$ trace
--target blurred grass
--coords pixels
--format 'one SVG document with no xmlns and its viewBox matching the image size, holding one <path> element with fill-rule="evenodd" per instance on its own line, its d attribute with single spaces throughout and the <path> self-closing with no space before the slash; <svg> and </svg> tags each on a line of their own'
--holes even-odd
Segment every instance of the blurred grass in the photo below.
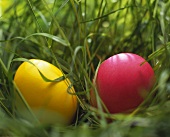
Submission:
<svg viewBox="0 0 170 137">
<path fill-rule="evenodd" d="M 170 107 L 169 103 L 170 85 L 169 76 L 170 78 L 170 65 L 169 60 L 170 54 L 169 43 L 170 25 L 170 2 L 167 0 L 106 0 L 93 1 L 89 0 L 41 0 L 37 1 L 33 0 L 1 0 L 0 3 L 0 58 L 0 115 L 1 119 L 0 126 L 0 136 L 37 136 L 58 137 L 62 136 L 65 137 L 69 136 L 90 137 L 94 136 L 103 137 L 107 136 L 122 137 L 143 137 L 150 136 L 154 137 L 169 136 L 169 120 Z M 68 75 L 74 86 L 79 99 L 80 108 L 78 108 L 77 115 L 73 124 L 67 127 L 63 127 L 56 125 L 43 125 L 28 121 L 17 115 L 17 111 L 13 103 L 14 97 L 13 93 L 16 89 L 13 83 L 13 77 L 17 68 L 21 62 L 14 62 L 13 60 L 18 58 L 36 58 L 45 60 L 61 68 Z M 121 114 L 113 115 L 102 113 L 89 105 L 89 92 L 92 86 L 92 80 L 94 77 L 98 64 L 105 59 L 120 52 L 132 52 L 140 55 L 147 59 L 154 69 L 157 80 L 155 86 L 151 92 L 151 94 L 144 103 L 136 111 L 129 115 L 125 115 Z M 115 120 L 111 124 L 105 123 L 108 117 Z M 97 118 L 99 114 L 103 119 Z"/>
</svg>

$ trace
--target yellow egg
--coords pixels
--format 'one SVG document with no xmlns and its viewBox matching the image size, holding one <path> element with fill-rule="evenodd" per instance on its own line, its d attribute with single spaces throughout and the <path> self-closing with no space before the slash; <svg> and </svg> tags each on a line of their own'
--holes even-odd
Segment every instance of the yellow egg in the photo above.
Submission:
<svg viewBox="0 0 170 137">
<path fill-rule="evenodd" d="M 77 99 L 76 95 L 70 94 L 69 92 L 74 93 L 75 93 L 75 91 L 73 87 L 68 91 L 68 88 L 71 83 L 68 78 L 58 82 L 46 82 L 42 77 L 39 72 L 39 71 L 47 78 L 51 80 L 53 80 L 63 76 L 63 73 L 55 66 L 45 61 L 36 59 L 30 59 L 30 60 L 33 64 L 29 62 L 25 62 L 20 65 L 16 72 L 14 79 L 14 81 L 20 91 L 30 107 L 37 118 L 43 123 L 49 123 L 70 124 L 72 121 L 76 112 L 77 108 Z"/>
</svg>

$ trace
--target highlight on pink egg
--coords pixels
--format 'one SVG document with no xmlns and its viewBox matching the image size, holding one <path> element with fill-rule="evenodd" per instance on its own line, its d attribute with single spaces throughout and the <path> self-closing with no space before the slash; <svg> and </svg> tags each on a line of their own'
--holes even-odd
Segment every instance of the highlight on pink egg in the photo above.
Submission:
<svg viewBox="0 0 170 137">
<path fill-rule="evenodd" d="M 99 96 L 107 108 L 109 112 L 113 114 L 116 113 L 122 113 L 127 112 L 134 109 L 140 105 L 148 94 L 152 88 L 154 84 L 154 72 L 152 68 L 148 62 L 143 58 L 140 56 L 136 54 L 130 53 L 120 53 L 109 58 L 103 62 L 101 64 L 99 67 L 96 78 L 95 85 L 97 89 Z M 95 107 L 97 107 L 96 99 L 93 91 L 92 90 L 91 95 L 91 104 Z"/>
</svg>

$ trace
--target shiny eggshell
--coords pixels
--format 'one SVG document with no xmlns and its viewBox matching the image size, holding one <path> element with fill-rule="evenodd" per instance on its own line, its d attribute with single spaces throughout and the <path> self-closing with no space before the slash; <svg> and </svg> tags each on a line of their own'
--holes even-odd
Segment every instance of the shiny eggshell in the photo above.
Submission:
<svg viewBox="0 0 170 137">
<path fill-rule="evenodd" d="M 145 61 L 145 59 L 138 55 L 131 53 L 120 53 L 109 58 L 103 62 L 101 64 L 99 67 L 96 78 L 95 84 L 97 88 L 98 94 L 110 113 L 118 113 L 127 112 L 134 109 L 140 105 L 143 101 L 153 86 L 154 82 L 154 72 L 152 68 L 149 63 Z M 91 96 L 91 101 L 93 106 L 97 107 L 96 99 L 95 99 L 94 95 L 94 91 L 92 91 Z"/>
<path fill-rule="evenodd" d="M 16 72 L 14 79 L 14 81 L 19 90 L 26 101 L 32 110 L 35 115 L 41 123 L 54 124 L 58 124 L 69 125 L 72 121 L 75 115 L 77 108 L 77 97 L 74 95 L 68 93 L 68 88 L 71 83 L 69 79 L 67 78 L 63 80 L 56 82 L 48 82 L 44 80 L 40 74 L 40 72 L 47 78 L 51 80 L 53 80 L 61 77 L 64 75 L 61 70 L 52 64 L 49 63 L 43 60 L 35 59 L 30 59 L 29 62 L 25 62 L 20 65 Z M 28 117 L 24 110 L 24 108 L 19 104 L 18 103 L 17 99 L 16 101 L 17 107 L 20 112 L 24 117 Z M 75 92 L 74 87 L 72 87 L 69 91 L 70 92 L 74 94 Z"/>
</svg>

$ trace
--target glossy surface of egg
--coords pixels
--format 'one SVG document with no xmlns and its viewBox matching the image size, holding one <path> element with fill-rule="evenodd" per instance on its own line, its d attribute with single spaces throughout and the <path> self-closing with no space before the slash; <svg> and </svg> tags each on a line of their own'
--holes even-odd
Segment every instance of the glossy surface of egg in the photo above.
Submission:
<svg viewBox="0 0 170 137">
<path fill-rule="evenodd" d="M 112 113 L 121 113 L 128 112 L 134 109 L 140 105 L 151 89 L 154 83 L 154 72 L 152 68 L 149 63 L 145 61 L 145 59 L 138 55 L 131 53 L 121 53 L 111 57 L 106 60 L 100 65 L 98 70 L 96 79 L 95 84 L 97 88 L 98 93 L 103 102 L 111 114 Z M 93 106 L 97 107 L 96 98 L 95 100 L 94 94 L 94 90 L 91 94 L 91 101 Z"/>
<path fill-rule="evenodd" d="M 39 120 L 43 123 L 53 123 L 70 124 L 72 121 L 76 112 L 77 106 L 77 100 L 76 96 L 68 93 L 68 88 L 71 83 L 68 78 L 65 79 L 58 82 L 47 82 L 41 77 L 40 72 L 47 78 L 51 80 L 53 80 L 63 76 L 63 73 L 55 66 L 45 61 L 36 59 L 31 59 L 30 62 L 25 62 L 20 65 L 16 72 L 14 79 L 15 83 L 30 107 Z M 70 88 L 69 92 L 74 93 L 75 93 L 74 87 Z M 19 109 L 22 111 L 22 108 Z"/>
</svg>

